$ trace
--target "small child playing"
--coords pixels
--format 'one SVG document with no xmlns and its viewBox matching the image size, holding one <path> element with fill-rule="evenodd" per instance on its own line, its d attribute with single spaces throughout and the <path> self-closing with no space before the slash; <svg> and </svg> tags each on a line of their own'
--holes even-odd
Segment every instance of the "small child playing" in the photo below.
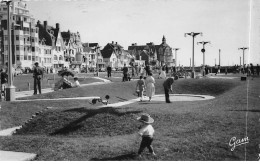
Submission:
<svg viewBox="0 0 260 164">
<path fill-rule="evenodd" d="M 143 99 L 143 94 L 145 87 L 145 82 L 142 75 L 141 77 L 140 75 L 140 79 L 137 81 L 136 90 L 138 94 L 138 97 L 140 97 L 140 101 L 144 100 Z"/>
<path fill-rule="evenodd" d="M 140 117 L 136 119 L 144 124 L 143 125 L 141 128 L 138 133 L 142 136 L 142 139 L 139 150 L 138 149 L 138 154 L 141 158 L 141 154 L 143 150 L 147 147 L 152 155 L 157 155 L 154 152 L 152 145 L 151 145 L 153 140 L 154 130 L 154 129 L 151 124 L 154 122 L 154 119 L 149 116 L 151 115 L 147 114 L 144 114 Z"/>
</svg>

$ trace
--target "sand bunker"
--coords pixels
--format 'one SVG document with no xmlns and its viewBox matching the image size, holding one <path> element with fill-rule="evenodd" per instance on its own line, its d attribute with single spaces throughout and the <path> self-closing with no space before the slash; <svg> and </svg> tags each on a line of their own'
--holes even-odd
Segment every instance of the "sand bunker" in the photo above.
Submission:
<svg viewBox="0 0 260 164">
<path fill-rule="evenodd" d="M 200 95 L 184 94 L 170 94 L 170 100 L 173 101 L 197 101 L 206 100 L 213 99 L 216 97 L 205 95 Z M 165 95 L 155 95 L 152 99 L 152 101 L 165 101 Z M 148 96 L 147 98 L 146 96 L 144 100 L 148 100 Z"/>
</svg>

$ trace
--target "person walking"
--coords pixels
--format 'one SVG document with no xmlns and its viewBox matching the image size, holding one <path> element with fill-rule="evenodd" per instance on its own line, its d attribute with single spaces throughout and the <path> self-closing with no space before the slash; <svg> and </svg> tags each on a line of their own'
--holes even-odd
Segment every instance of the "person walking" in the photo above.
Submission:
<svg viewBox="0 0 260 164">
<path fill-rule="evenodd" d="M 123 82 L 126 81 L 127 81 L 128 67 L 127 69 L 126 64 L 124 64 L 123 71 Z"/>
<path fill-rule="evenodd" d="M 146 74 L 146 76 L 149 75 L 150 71 L 150 67 L 148 63 L 145 68 Z"/>
<path fill-rule="evenodd" d="M 164 89 L 165 93 L 165 97 L 166 103 L 171 103 L 170 99 L 169 98 L 169 92 L 171 91 L 172 93 L 172 85 L 174 81 L 173 77 L 170 77 L 166 79 L 163 84 Z"/>
<path fill-rule="evenodd" d="M 137 81 L 136 90 L 138 94 L 138 97 L 140 97 L 140 101 L 143 101 L 143 93 L 145 89 L 145 82 L 142 75 L 141 77 L 140 75 L 140 79 Z"/>
<path fill-rule="evenodd" d="M 258 64 L 257 63 L 256 70 L 258 76 L 259 76 L 260 68 Z"/>
<path fill-rule="evenodd" d="M 110 65 L 108 65 L 107 70 L 107 74 L 108 78 L 111 77 L 111 73 L 112 69 Z"/>
<path fill-rule="evenodd" d="M 146 85 L 147 83 L 146 90 L 146 96 L 149 97 L 149 101 L 151 101 L 152 97 L 153 95 L 154 97 L 155 92 L 155 88 L 154 83 L 155 85 L 155 79 L 153 77 L 151 72 L 149 72 L 148 77 L 146 79 Z"/>
<path fill-rule="evenodd" d="M 2 96 L 6 97 L 5 96 L 5 88 L 7 87 L 8 83 L 8 76 L 7 71 L 4 67 L 1 71 L 1 75 L 0 73 L 1 77 L 1 92 L 0 96 L 2 100 Z"/>
<path fill-rule="evenodd" d="M 41 80 L 43 77 L 43 72 L 41 68 L 39 66 L 37 61 L 35 64 L 35 67 L 33 71 L 34 85 L 34 95 L 37 94 L 37 87 L 40 95 L 41 93 Z"/>
<path fill-rule="evenodd" d="M 154 121 L 154 119 L 148 114 L 142 114 L 141 117 L 138 117 L 137 120 L 141 122 L 142 122 L 143 125 L 141 126 L 139 131 L 138 133 L 141 137 L 142 135 L 142 139 L 138 153 L 139 157 L 141 157 L 141 154 L 146 147 L 147 147 L 149 151 L 152 155 L 156 155 L 152 146 L 153 138 L 155 130 L 154 129 L 152 125 L 151 125 Z"/>
</svg>

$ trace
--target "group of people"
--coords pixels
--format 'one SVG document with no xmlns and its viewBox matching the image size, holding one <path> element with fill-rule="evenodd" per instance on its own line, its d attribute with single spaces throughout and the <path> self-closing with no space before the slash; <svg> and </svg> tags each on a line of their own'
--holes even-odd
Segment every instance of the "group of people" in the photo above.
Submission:
<svg viewBox="0 0 260 164">
<path fill-rule="evenodd" d="M 155 80 L 152 75 L 154 75 L 150 72 L 146 78 L 145 81 L 143 76 L 140 76 L 140 78 L 137 82 L 136 89 L 137 92 L 139 97 L 140 97 L 140 101 L 143 101 L 143 94 L 145 90 L 146 92 L 146 96 L 149 97 L 149 101 L 151 101 L 152 97 L 153 95 L 154 97 L 155 92 L 155 88 L 154 83 L 155 85 Z"/>
<path fill-rule="evenodd" d="M 136 86 L 136 90 L 138 94 L 138 97 L 140 97 L 140 101 L 143 101 L 144 93 L 145 90 L 146 92 L 146 96 L 149 97 L 149 101 L 151 101 L 152 98 L 155 94 L 155 80 L 152 75 L 153 75 L 150 71 L 148 75 L 144 80 L 144 77 L 142 76 L 140 76 L 140 78 L 137 82 Z M 172 84 L 174 83 L 174 79 L 173 77 L 169 77 L 164 81 L 163 85 L 165 93 L 165 99 L 166 103 L 171 103 L 169 95 L 170 92 L 172 92 Z"/>
</svg>

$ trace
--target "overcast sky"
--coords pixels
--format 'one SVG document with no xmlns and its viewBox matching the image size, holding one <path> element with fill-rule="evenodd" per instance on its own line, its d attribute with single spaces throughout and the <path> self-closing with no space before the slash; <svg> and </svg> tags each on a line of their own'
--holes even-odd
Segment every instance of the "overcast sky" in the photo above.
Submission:
<svg viewBox="0 0 260 164">
<path fill-rule="evenodd" d="M 167 43 L 173 48 L 181 48 L 177 53 L 178 57 L 178 64 L 189 66 L 192 55 L 192 36 L 184 37 L 184 33 L 197 32 L 202 32 L 204 36 L 196 36 L 195 43 L 202 41 L 209 41 L 212 43 L 206 45 L 206 64 L 210 65 L 214 65 L 216 60 L 218 65 L 219 55 L 219 49 L 221 49 L 221 65 L 232 65 L 240 63 L 240 55 L 242 58 L 242 50 L 238 50 L 239 47 L 249 47 L 250 4 L 250 0 L 47 0 L 29 0 L 27 3 L 31 14 L 38 20 L 42 21 L 47 20 L 49 25 L 55 26 L 55 23 L 60 23 L 61 29 L 65 31 L 69 30 L 75 32 L 79 31 L 83 42 L 97 42 L 103 47 L 109 42 L 116 41 L 126 49 L 133 43 L 140 45 L 144 45 L 150 42 L 157 44 L 161 44 L 163 35 L 165 35 Z M 195 65 L 201 65 L 203 62 L 203 56 L 200 50 L 203 46 L 195 44 Z M 248 51 L 245 51 L 245 60 L 248 61 Z"/>
</svg>

